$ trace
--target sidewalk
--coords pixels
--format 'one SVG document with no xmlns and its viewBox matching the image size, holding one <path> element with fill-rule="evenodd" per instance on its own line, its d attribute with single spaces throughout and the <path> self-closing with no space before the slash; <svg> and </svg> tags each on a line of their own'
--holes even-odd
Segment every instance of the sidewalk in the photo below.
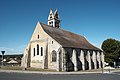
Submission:
<svg viewBox="0 0 120 80">
<path fill-rule="evenodd" d="M 15 73 L 31 73 L 44 74 L 91 74 L 92 73 L 93 74 L 98 73 L 102 73 L 102 71 L 90 72 L 88 72 L 84 71 L 86 72 L 81 71 L 75 72 L 47 72 L 35 71 L 26 71 L 20 70 L 22 71 L 16 70 L 2 70 L 1 68 L 0 72 Z M 108 72 L 103 72 L 106 73 L 110 73 Z"/>
</svg>

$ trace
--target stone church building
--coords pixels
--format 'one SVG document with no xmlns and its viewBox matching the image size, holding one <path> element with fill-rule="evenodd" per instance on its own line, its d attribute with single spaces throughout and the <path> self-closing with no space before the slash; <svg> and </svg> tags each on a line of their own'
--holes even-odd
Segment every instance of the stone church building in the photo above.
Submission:
<svg viewBox="0 0 120 80">
<path fill-rule="evenodd" d="M 30 41 L 24 51 L 24 56 L 23 54 L 22 62 L 21 66 L 26 68 L 29 67 L 47 69 L 51 69 L 59 71 L 71 71 L 88 70 L 102 68 L 104 65 L 104 55 L 101 49 L 98 48 L 89 43 L 86 39 L 86 38 L 80 35 L 64 30 L 60 28 L 60 20 L 57 9 L 54 13 L 51 9 L 48 18 L 48 24 L 44 24 L 40 22 L 38 22 L 31 38 Z"/>
</svg>

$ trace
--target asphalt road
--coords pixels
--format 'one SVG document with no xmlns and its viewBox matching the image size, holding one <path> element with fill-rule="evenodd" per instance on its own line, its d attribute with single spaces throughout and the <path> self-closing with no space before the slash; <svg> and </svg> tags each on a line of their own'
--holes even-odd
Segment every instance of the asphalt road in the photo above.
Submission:
<svg viewBox="0 0 120 80">
<path fill-rule="evenodd" d="M 77 75 L 79 74 L 73 75 L 74 74 L 71 75 L 67 75 L 69 74 L 65 75 L 55 75 L 49 74 L 45 75 L 41 74 L 37 74 L 33 73 L 35 74 L 29 73 L 12 73 L 0 72 L 0 80 L 120 80 L 120 73 L 106 74 L 81 74 Z"/>
</svg>

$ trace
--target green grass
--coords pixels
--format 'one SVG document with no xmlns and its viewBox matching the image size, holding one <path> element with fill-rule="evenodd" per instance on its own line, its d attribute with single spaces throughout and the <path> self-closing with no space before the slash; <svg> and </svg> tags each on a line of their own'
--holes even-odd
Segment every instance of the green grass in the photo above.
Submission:
<svg viewBox="0 0 120 80">
<path fill-rule="evenodd" d="M 5 70 L 22 70 L 22 67 L 18 66 L 4 66 L 0 68 L 0 69 Z"/>
<path fill-rule="evenodd" d="M 5 70 L 23 70 L 23 68 L 19 66 L 3 66 L 5 67 L 1 67 L 0 69 Z M 46 72 L 44 71 L 52 72 L 56 72 L 56 70 L 46 69 L 34 68 L 28 68 L 24 71 L 39 71 Z"/>
<path fill-rule="evenodd" d="M 27 68 L 27 71 L 39 71 L 46 72 L 44 71 L 49 72 L 56 72 L 56 70 L 48 69 L 35 68 Z"/>
<path fill-rule="evenodd" d="M 103 68 L 99 69 L 86 70 L 82 71 L 84 70 L 78 71 L 81 72 L 102 72 L 102 69 Z M 110 71 L 120 71 L 120 68 L 115 68 L 117 69 L 110 69 Z M 104 69 L 103 71 L 105 72 L 109 72 L 109 69 Z"/>
<path fill-rule="evenodd" d="M 34 68 L 28 68 L 24 71 L 34 71 L 47 72 L 58 72 L 56 70 L 48 69 Z M 0 69 L 5 70 L 22 70 L 24 69 L 20 66 L 3 66 L 5 67 L 1 67 Z M 83 71 L 83 70 L 77 72 L 102 72 L 102 69 L 94 69 L 92 70 L 87 70 Z M 120 68 L 115 68 L 117 69 L 111 69 L 110 71 L 120 71 Z M 110 69 L 104 69 L 104 72 L 108 72 L 109 70 Z"/>
</svg>

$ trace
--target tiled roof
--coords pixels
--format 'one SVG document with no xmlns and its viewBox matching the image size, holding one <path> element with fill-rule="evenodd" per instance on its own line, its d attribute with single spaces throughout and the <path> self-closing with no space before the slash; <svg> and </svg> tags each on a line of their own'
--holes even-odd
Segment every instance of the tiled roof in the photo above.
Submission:
<svg viewBox="0 0 120 80">
<path fill-rule="evenodd" d="M 102 51 L 100 49 L 94 46 L 87 41 L 85 37 L 82 36 L 68 31 L 60 29 L 61 28 L 55 28 L 45 24 L 41 23 L 40 23 L 45 32 L 58 42 L 60 44 L 64 47 L 78 48 L 85 49 L 95 50 L 99 50 Z"/>
</svg>

